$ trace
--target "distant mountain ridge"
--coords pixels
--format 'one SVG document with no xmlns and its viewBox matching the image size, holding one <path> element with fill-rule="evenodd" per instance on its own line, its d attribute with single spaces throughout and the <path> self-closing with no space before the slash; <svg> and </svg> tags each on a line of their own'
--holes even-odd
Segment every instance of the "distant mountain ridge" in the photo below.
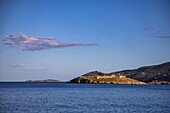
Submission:
<svg viewBox="0 0 170 113">
<path fill-rule="evenodd" d="M 149 83 L 147 82 L 158 81 L 166 81 L 170 82 L 170 62 L 167 62 L 159 65 L 147 66 L 141 67 L 137 69 L 131 70 L 126 70 L 110 73 L 109 73 L 110 75 L 113 74 L 120 76 L 120 75 L 125 76 L 129 78 L 130 78 L 141 81 L 145 82 Z"/>
<path fill-rule="evenodd" d="M 96 83 L 116 84 L 170 84 L 170 62 L 165 62 L 167 63 L 160 64 L 160 65 L 146 66 L 141 67 L 137 69 L 129 70 L 117 71 L 119 72 L 106 73 L 95 71 L 90 72 L 78 77 L 73 79 L 68 82 L 71 83 Z"/>
</svg>

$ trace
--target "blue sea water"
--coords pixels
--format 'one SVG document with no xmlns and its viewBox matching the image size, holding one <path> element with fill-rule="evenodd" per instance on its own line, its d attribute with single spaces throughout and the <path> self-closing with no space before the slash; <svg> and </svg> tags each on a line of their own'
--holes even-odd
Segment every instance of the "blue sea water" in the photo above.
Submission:
<svg viewBox="0 0 170 113">
<path fill-rule="evenodd" d="M 18 82 L 0 82 L 0 113 L 170 113 L 170 85 L 128 85 L 106 84 L 79 84 L 57 83 L 40 83 Z"/>
</svg>

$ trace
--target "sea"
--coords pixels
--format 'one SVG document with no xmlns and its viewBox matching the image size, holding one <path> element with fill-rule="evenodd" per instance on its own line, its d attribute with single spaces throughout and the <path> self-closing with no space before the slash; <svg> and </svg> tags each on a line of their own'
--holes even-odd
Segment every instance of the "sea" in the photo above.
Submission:
<svg viewBox="0 0 170 113">
<path fill-rule="evenodd" d="M 131 85 L 109 84 L 87 84 L 65 83 L 55 83 L 51 82 L 47 83 L 46 82 L 42 83 L 38 82 L 0 82 L 0 113 L 170 113 L 170 85 Z"/>
</svg>

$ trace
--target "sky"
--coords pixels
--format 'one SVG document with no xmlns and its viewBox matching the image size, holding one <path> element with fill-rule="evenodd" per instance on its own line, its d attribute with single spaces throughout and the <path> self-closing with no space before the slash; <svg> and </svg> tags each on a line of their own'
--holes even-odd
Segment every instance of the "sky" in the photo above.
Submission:
<svg viewBox="0 0 170 113">
<path fill-rule="evenodd" d="M 16 81 L 35 80 L 54 79 L 66 81 L 91 71 L 99 71 L 107 73 L 128 69 L 134 69 L 139 67 L 159 64 L 170 61 L 170 0 L 1 0 L 0 3 L 0 51 L 0 81 Z"/>
</svg>

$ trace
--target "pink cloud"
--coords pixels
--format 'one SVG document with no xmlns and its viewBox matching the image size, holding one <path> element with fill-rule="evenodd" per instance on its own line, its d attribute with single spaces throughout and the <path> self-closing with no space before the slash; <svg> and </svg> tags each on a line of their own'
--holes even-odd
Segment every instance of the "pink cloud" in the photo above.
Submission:
<svg viewBox="0 0 170 113">
<path fill-rule="evenodd" d="M 17 48 L 21 49 L 25 51 L 31 51 L 42 50 L 56 48 L 61 48 L 75 46 L 96 46 L 99 44 L 90 44 L 74 43 L 66 43 L 54 40 L 56 39 L 52 37 L 34 37 L 25 35 L 21 33 L 18 35 L 13 35 L 3 36 L 5 37 L 0 40 L 0 41 L 9 48 Z"/>
</svg>

